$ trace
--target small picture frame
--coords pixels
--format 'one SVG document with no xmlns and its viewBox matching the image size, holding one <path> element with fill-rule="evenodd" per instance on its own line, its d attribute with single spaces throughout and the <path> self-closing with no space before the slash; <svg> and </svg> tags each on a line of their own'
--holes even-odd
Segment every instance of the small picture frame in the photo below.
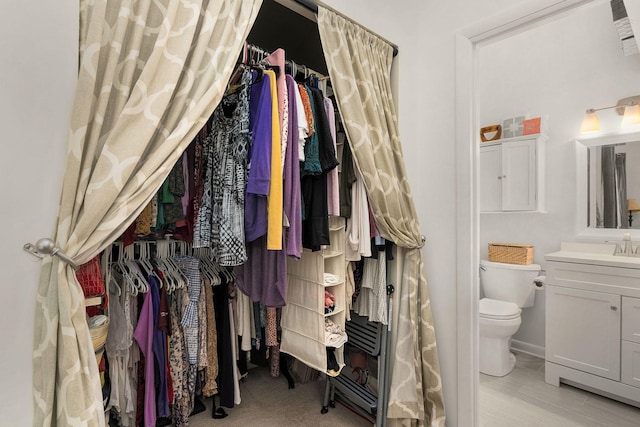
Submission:
<svg viewBox="0 0 640 427">
<path fill-rule="evenodd" d="M 525 116 L 515 116 L 517 117 L 508 118 L 503 121 L 502 128 L 502 134 L 503 138 L 511 138 L 521 136 L 523 135 L 523 131 Z"/>
<path fill-rule="evenodd" d="M 537 134 L 541 132 L 541 117 L 537 117 L 535 118 L 525 119 L 523 123 L 523 130 L 522 134 L 525 135 Z"/>
</svg>

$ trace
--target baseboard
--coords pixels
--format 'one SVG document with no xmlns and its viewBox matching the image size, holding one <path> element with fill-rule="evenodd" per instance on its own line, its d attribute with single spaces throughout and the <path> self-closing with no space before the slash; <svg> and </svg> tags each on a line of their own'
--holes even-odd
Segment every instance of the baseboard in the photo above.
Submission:
<svg viewBox="0 0 640 427">
<path fill-rule="evenodd" d="M 545 348 L 540 346 L 517 340 L 511 339 L 511 349 L 534 356 L 544 359 L 545 357 Z"/>
</svg>

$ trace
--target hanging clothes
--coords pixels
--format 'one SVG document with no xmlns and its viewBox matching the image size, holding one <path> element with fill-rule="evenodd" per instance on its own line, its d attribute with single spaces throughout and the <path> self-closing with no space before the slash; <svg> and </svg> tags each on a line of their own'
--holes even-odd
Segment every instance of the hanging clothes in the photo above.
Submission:
<svg viewBox="0 0 640 427">
<path fill-rule="evenodd" d="M 213 296 L 215 316 L 215 321 L 217 330 L 218 346 L 217 345 L 219 367 L 217 381 L 220 407 L 234 408 L 234 396 L 233 371 L 235 364 L 235 360 L 232 353 L 231 344 L 231 340 L 236 338 L 231 337 L 228 293 L 226 280 L 223 280 L 223 284 L 213 287 Z"/>
<path fill-rule="evenodd" d="M 271 176 L 272 135 L 273 107 L 270 79 L 258 77 L 258 73 L 254 71 L 251 88 L 250 107 L 250 115 L 252 142 L 249 159 L 247 188 L 246 186 L 245 231 L 246 242 L 251 242 L 267 233 L 267 198 Z"/>
<path fill-rule="evenodd" d="M 212 115 L 210 136 L 203 142 L 202 157 L 206 159 L 206 168 L 202 200 L 199 208 L 194 241 L 194 247 L 209 247 L 214 248 L 219 264 L 223 266 L 239 265 L 246 261 L 244 216 L 245 212 L 245 191 L 247 180 L 248 155 L 251 144 L 251 138 L 249 114 L 249 89 L 251 85 L 251 73 L 247 69 L 242 73 L 240 90 L 225 96 Z"/>
<path fill-rule="evenodd" d="M 350 218 L 352 210 L 352 186 L 357 179 L 355 173 L 352 154 L 350 146 L 343 130 L 337 134 L 337 138 L 342 142 L 343 146 L 341 163 L 342 167 L 339 177 L 340 181 L 339 189 L 340 215 L 345 218 Z"/>
<path fill-rule="evenodd" d="M 296 107 L 298 111 L 298 123 L 300 132 L 298 141 L 299 159 L 302 162 L 306 161 L 304 151 L 307 137 L 308 139 L 314 131 L 313 124 L 313 118 L 310 104 L 307 92 L 303 85 L 297 85 L 296 98 Z"/>
<path fill-rule="evenodd" d="M 282 178 L 281 149 L 280 119 L 276 116 L 277 106 L 277 100 L 272 95 L 272 123 L 271 164 L 269 188 L 269 192 L 267 198 L 267 248 L 270 250 L 282 250 L 283 212 L 283 196 L 282 191 L 283 187 Z M 264 74 L 269 78 L 271 91 L 272 94 L 276 93 L 276 77 L 274 72 L 270 70 L 265 70 Z"/>
<path fill-rule="evenodd" d="M 278 48 L 265 58 L 265 62 L 273 66 L 277 66 L 278 72 L 276 80 L 278 108 L 278 116 L 280 120 L 280 135 L 281 157 L 281 164 L 283 164 L 286 150 L 288 134 L 289 108 L 290 110 L 287 94 L 287 89 L 285 81 L 285 52 L 282 48 Z"/>
<path fill-rule="evenodd" d="M 128 373 L 129 361 L 131 354 L 129 350 L 132 344 L 131 337 L 129 333 L 128 316 L 120 301 L 121 296 L 116 293 L 116 289 L 112 286 L 110 290 L 109 304 L 110 322 L 106 345 L 106 353 L 109 360 L 109 375 L 111 382 L 111 391 L 108 405 L 105 409 L 116 419 L 122 427 L 135 426 L 135 390 L 132 386 L 131 377 Z M 130 294 L 126 293 L 121 298 L 129 298 Z M 115 284 L 122 281 L 114 278 Z"/>
<path fill-rule="evenodd" d="M 238 288 L 254 302 L 261 302 L 268 307 L 283 307 L 286 303 L 287 272 L 286 265 L 286 251 L 273 251 L 267 250 L 266 235 L 256 240 L 247 244 L 247 248 L 249 255 L 248 261 L 243 265 L 235 268 L 236 281 Z"/>
<path fill-rule="evenodd" d="M 187 374 L 189 367 L 186 351 L 183 330 L 180 323 L 184 309 L 188 303 L 186 294 L 181 288 L 173 296 L 170 305 L 172 333 L 169 339 L 169 347 L 170 371 L 173 382 L 174 403 L 172 409 L 173 421 L 176 427 L 181 427 L 188 426 L 188 418 L 190 413 L 189 404 L 189 386 L 187 380 Z"/>
<path fill-rule="evenodd" d="M 156 411 L 155 384 L 154 358 L 153 347 L 154 317 L 152 297 L 150 293 L 144 294 L 144 301 L 136 329 L 134 333 L 134 337 L 140 348 L 145 359 L 144 376 L 144 423 L 145 427 L 155 427 L 156 423 Z"/>
<path fill-rule="evenodd" d="M 328 206 L 328 215 L 333 216 L 340 216 L 339 185 L 339 181 L 338 168 L 336 167 L 328 171 L 327 178 Z M 324 106 L 328 121 L 331 139 L 333 145 L 334 153 L 337 153 L 336 126 L 336 117 L 333 103 L 330 99 L 325 97 L 323 101 Z"/>
<path fill-rule="evenodd" d="M 218 391 L 216 380 L 218 373 L 217 328 L 215 318 L 215 311 L 213 297 L 212 283 L 207 279 L 203 279 L 203 292 L 205 300 L 207 324 L 207 365 L 205 371 L 205 383 L 203 386 L 203 395 L 206 397 L 214 396 Z"/>
<path fill-rule="evenodd" d="M 156 277 L 150 276 L 148 278 L 149 289 L 148 293 L 151 297 L 153 308 L 153 341 L 152 348 L 156 363 L 158 383 L 155 390 L 156 396 L 156 409 L 158 417 L 169 417 L 170 415 L 168 392 L 168 379 L 166 373 L 167 359 L 167 334 L 158 327 L 160 316 L 160 298 L 159 283 Z M 147 393 L 151 392 L 147 388 Z"/>
<path fill-rule="evenodd" d="M 300 163 L 298 146 L 300 127 L 298 122 L 300 115 L 298 109 L 297 99 L 299 98 L 299 94 L 294 78 L 287 74 L 286 79 L 286 83 L 289 102 L 290 113 L 288 125 L 288 136 L 283 175 L 284 183 L 284 193 L 283 197 L 284 211 L 288 221 L 288 226 L 286 234 L 286 241 L 287 255 L 300 259 L 302 252 L 302 200 L 300 182 Z"/>
<path fill-rule="evenodd" d="M 363 258 L 363 270 L 360 293 L 354 304 L 354 311 L 362 316 L 368 317 L 369 321 L 375 322 L 379 322 L 383 324 L 388 324 L 388 312 L 386 288 L 386 259 L 384 254 L 379 254 L 378 258 Z"/>
</svg>

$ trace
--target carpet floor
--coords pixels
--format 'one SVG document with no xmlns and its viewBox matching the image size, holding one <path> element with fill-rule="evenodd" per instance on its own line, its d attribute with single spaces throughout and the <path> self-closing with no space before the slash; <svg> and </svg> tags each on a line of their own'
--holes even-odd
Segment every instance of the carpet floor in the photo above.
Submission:
<svg viewBox="0 0 640 427">
<path fill-rule="evenodd" d="M 294 389 L 289 389 L 286 379 L 282 375 L 276 378 L 271 377 L 269 369 L 262 367 L 256 367 L 249 370 L 248 376 L 240 383 L 241 403 L 233 408 L 223 408 L 228 416 L 222 419 L 212 419 L 211 414 L 212 399 L 208 398 L 204 402 L 207 407 L 206 411 L 194 415 L 189 418 L 190 427 L 218 426 L 223 427 L 259 426 L 263 427 L 300 426 L 329 427 L 339 426 L 352 427 L 363 427 L 373 425 L 338 402 L 325 414 L 321 414 L 325 385 L 325 379 L 302 384 L 298 382 Z"/>
</svg>

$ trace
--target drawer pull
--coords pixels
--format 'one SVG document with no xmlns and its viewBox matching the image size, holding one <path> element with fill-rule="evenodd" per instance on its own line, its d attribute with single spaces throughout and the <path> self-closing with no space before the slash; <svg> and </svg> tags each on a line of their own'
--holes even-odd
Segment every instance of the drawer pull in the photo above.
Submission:
<svg viewBox="0 0 640 427">
<path fill-rule="evenodd" d="M 619 308 L 616 306 L 612 306 L 614 305 L 610 306 L 610 309 L 614 311 L 615 311 Z"/>
</svg>

